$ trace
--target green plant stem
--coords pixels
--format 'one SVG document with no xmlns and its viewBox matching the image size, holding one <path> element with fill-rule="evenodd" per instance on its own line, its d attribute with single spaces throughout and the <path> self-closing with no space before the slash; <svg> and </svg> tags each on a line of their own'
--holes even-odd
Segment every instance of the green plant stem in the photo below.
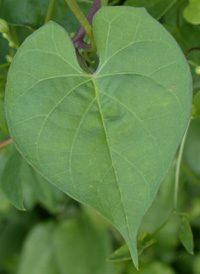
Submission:
<svg viewBox="0 0 200 274">
<path fill-rule="evenodd" d="M 183 212 L 179 212 L 175 210 L 173 210 L 173 214 L 176 215 L 183 217 L 188 217 L 188 214 Z"/>
<path fill-rule="evenodd" d="M 52 17 L 53 11 L 55 4 L 55 0 L 50 0 L 49 3 L 49 4 L 46 16 L 45 20 L 45 24 L 49 21 L 50 21 Z"/>
<path fill-rule="evenodd" d="M 176 211 L 177 208 L 178 194 L 179 183 L 180 171 L 181 164 L 183 152 L 186 139 L 187 134 L 189 127 L 191 119 L 190 117 L 190 119 L 187 126 L 185 133 L 181 142 L 178 154 L 177 162 L 176 166 L 175 179 L 175 184 L 174 201 L 174 210 Z"/>
<path fill-rule="evenodd" d="M 12 143 L 12 139 L 10 138 L 0 143 L 0 148 L 2 148 L 6 146 L 11 143 Z"/>
<path fill-rule="evenodd" d="M 93 52 L 94 51 L 96 51 L 96 47 L 93 35 L 92 28 L 88 21 L 79 7 L 75 0 L 65 0 L 71 10 L 79 22 L 85 30 L 85 31 L 87 35 L 90 40 Z"/>
<path fill-rule="evenodd" d="M 190 60 L 188 60 L 188 62 L 191 66 L 196 67 L 198 67 L 200 65 Z"/>
<path fill-rule="evenodd" d="M 0 69 L 3 68 L 9 67 L 10 63 L 8 62 L 0 65 Z"/>
<path fill-rule="evenodd" d="M 175 0 L 160 14 L 156 19 L 156 20 L 160 20 L 173 6 L 177 3 L 177 0 Z"/>
</svg>

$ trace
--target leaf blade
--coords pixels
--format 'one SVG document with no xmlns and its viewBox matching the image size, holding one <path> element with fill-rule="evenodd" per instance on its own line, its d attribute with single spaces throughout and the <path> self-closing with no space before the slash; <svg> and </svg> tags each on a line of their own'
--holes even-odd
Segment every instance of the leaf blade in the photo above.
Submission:
<svg viewBox="0 0 200 274">
<path fill-rule="evenodd" d="M 82 203 L 90 205 L 117 227 L 129 246 L 134 264 L 138 267 L 138 260 L 136 242 L 137 231 L 143 216 L 151 204 L 157 192 L 158 188 L 168 169 L 186 127 L 191 105 L 191 78 L 187 63 L 175 41 L 159 24 L 142 9 L 137 9 L 126 7 L 101 8 L 95 16 L 93 22 L 93 29 L 100 59 L 99 67 L 93 75 L 86 74 L 79 67 L 71 40 L 63 29 L 54 23 L 47 24 L 28 38 L 18 52 L 11 66 L 9 74 L 6 95 L 7 114 L 10 131 L 13 139 L 25 158 L 45 177 L 64 192 Z M 18 78 L 13 75 L 17 72 Z"/>
<path fill-rule="evenodd" d="M 2 184 L 1 182 L 2 189 L 4 193 L 8 199 L 17 209 L 21 210 L 25 210 L 23 203 L 23 198 L 21 180 L 21 171 L 20 173 L 21 165 L 21 155 L 16 151 L 14 151 L 8 160 L 4 168 L 2 175 Z"/>
<path fill-rule="evenodd" d="M 181 220 L 179 232 L 179 238 L 181 242 L 187 251 L 192 255 L 194 254 L 193 248 L 194 250 L 194 244 L 193 235 L 189 221 L 187 218 L 188 217 L 183 216 L 185 217 L 181 217 Z"/>
</svg>

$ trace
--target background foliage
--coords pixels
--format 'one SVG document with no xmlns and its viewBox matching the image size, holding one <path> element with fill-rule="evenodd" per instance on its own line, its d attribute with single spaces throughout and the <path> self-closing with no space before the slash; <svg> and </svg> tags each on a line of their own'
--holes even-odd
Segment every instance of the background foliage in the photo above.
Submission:
<svg viewBox="0 0 200 274">
<path fill-rule="evenodd" d="M 132 264 L 127 248 L 118 232 L 100 216 L 89 208 L 78 203 L 62 193 L 51 185 L 30 167 L 17 152 L 15 146 L 11 143 L 4 147 L 0 148 L 0 183 L 1 187 L 0 202 L 0 273 L 10 273 L 52 274 L 63 273 L 86 274 L 107 273 L 126 274 L 137 273 Z M 175 0 L 135 0 L 117 1 L 109 1 L 110 5 L 142 6 L 168 30 L 174 37 L 185 54 L 191 69 L 193 79 L 194 95 L 192 113 L 192 119 L 186 139 L 180 173 L 180 186 L 178 198 L 178 212 L 173 213 L 173 201 L 174 193 L 175 171 L 177 159 L 175 158 L 154 202 L 144 218 L 140 229 L 138 242 L 140 257 L 140 273 L 157 274 L 164 273 L 189 273 L 200 274 L 200 268 L 200 154 L 200 78 L 199 74 L 200 58 L 200 30 L 199 1 Z M 15 0 L 0 0 L 0 18 L 4 19 L 9 25 L 10 36 L 6 37 L 0 33 L 0 142 L 7 140 L 9 136 L 4 111 L 4 94 L 7 74 L 10 63 L 20 45 L 24 39 L 45 23 L 49 0 L 36 1 L 23 0 L 19 2 Z M 67 6 L 64 0 L 57 0 L 55 6 L 52 19 L 66 28 L 71 35 L 78 29 L 79 24 Z M 79 5 L 86 15 L 90 9 L 93 1 L 79 1 Z M 12 191 L 7 190 L 14 185 L 21 185 L 23 190 L 12 187 Z M 19 209 L 26 208 L 26 211 L 19 211 L 12 206 L 10 201 Z M 21 200 L 15 201 L 16 193 Z M 18 184 L 14 183 L 17 179 Z"/>
</svg>

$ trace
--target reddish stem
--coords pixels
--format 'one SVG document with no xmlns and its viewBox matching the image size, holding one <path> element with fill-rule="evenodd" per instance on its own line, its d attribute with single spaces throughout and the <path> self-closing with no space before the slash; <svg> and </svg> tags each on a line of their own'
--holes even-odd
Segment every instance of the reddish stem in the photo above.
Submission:
<svg viewBox="0 0 200 274">
<path fill-rule="evenodd" d="M 0 148 L 2 148 L 6 146 L 11 143 L 12 143 L 12 139 L 10 138 L 1 142 L 0 143 Z"/>
<path fill-rule="evenodd" d="M 186 55 L 195 50 L 200 50 L 200 47 L 194 47 L 192 48 L 191 48 L 183 53 L 185 54 L 183 55 Z"/>
</svg>

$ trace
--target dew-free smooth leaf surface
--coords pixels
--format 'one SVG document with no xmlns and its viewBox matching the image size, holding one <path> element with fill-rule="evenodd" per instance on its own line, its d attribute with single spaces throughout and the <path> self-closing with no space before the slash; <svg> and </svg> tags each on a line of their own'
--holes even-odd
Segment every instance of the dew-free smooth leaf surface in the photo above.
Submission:
<svg viewBox="0 0 200 274">
<path fill-rule="evenodd" d="M 20 170 L 22 157 L 16 150 L 14 152 L 8 160 L 4 168 L 2 176 L 2 181 L 1 186 L 3 191 L 8 199 L 16 208 L 20 210 L 24 210 L 23 202 L 23 198 L 21 180 L 21 174 Z"/>
<path fill-rule="evenodd" d="M 82 217 L 77 220 L 72 220 L 66 221 L 62 223 L 57 227 L 55 235 L 55 256 L 59 270 L 60 274 L 76 273 L 87 274 L 112 274 L 112 264 L 106 261 L 108 256 L 111 251 L 109 246 L 108 235 L 105 231 L 103 232 L 96 231 L 87 218 Z"/>
<path fill-rule="evenodd" d="M 181 222 L 180 226 L 179 235 L 180 241 L 181 241 L 183 245 L 190 254 L 193 254 L 194 244 L 193 235 L 189 221 L 186 217 L 181 217 Z"/>
<path fill-rule="evenodd" d="M 6 94 L 7 116 L 11 135 L 18 148 L 25 158 L 45 177 L 63 191 L 77 200 L 93 207 L 112 223 L 120 232 L 128 244 L 134 264 L 138 266 L 138 261 L 136 241 L 137 231 L 143 216 L 155 197 L 159 186 L 169 167 L 186 127 L 190 111 L 192 90 L 190 73 L 185 58 L 171 35 L 142 8 L 122 7 L 107 7 L 101 9 L 95 16 L 93 20 L 93 29 L 100 61 L 97 71 L 93 74 L 87 74 L 81 70 L 78 64 L 72 42 L 63 28 L 53 23 L 49 23 L 29 37 L 18 51 L 11 66 L 9 73 Z"/>
<path fill-rule="evenodd" d="M 184 17 L 189 23 L 193 24 L 197 25 L 195 24 L 200 24 L 200 0 L 189 0 L 189 3 L 188 4 L 184 10 Z"/>
</svg>

